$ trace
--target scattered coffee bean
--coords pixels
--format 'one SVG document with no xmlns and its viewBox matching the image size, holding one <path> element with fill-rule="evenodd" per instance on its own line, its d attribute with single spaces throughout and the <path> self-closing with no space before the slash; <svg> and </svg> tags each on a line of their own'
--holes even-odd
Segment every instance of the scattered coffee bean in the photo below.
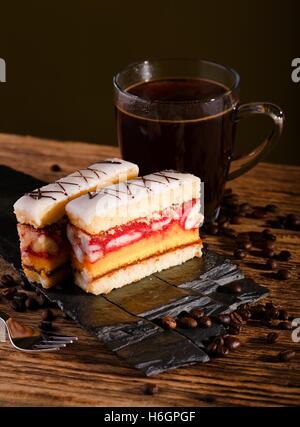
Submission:
<svg viewBox="0 0 300 427">
<path fill-rule="evenodd" d="M 12 287 L 14 287 L 18 285 L 18 283 L 14 280 L 12 276 L 8 274 L 6 274 L 1 277 L 1 282 L 0 280 L 1 285 L 7 288 Z"/>
<path fill-rule="evenodd" d="M 248 203 L 243 203 L 239 205 L 239 209 L 240 213 L 249 213 L 252 208 L 250 204 Z"/>
<path fill-rule="evenodd" d="M 8 288 L 6 288 L 2 290 L 1 295 L 8 300 L 12 300 L 14 296 L 17 292 L 16 288 L 12 287 Z"/>
<path fill-rule="evenodd" d="M 48 309 L 43 309 L 41 313 L 41 317 L 43 321 L 50 321 L 54 320 L 54 315 L 52 310 Z M 167 316 L 165 317 L 169 317 L 171 316 Z M 176 321 L 175 322 L 176 324 Z"/>
<path fill-rule="evenodd" d="M 287 321 L 282 321 L 278 324 L 278 328 L 282 330 L 291 330 L 293 327 L 291 322 Z"/>
<path fill-rule="evenodd" d="M 44 320 L 40 322 L 39 327 L 41 330 L 48 331 L 52 329 L 52 322 L 48 321 L 44 321 Z"/>
<path fill-rule="evenodd" d="M 212 355 L 216 352 L 217 348 L 217 343 L 213 341 L 209 343 L 206 348 L 209 354 Z"/>
<path fill-rule="evenodd" d="M 241 325 L 236 323 L 232 323 L 232 325 L 231 323 L 228 329 L 228 334 L 231 335 L 239 335 L 241 331 Z"/>
<path fill-rule="evenodd" d="M 291 278 L 291 274 L 289 270 L 285 269 L 280 269 L 279 271 L 278 269 L 277 275 L 278 279 L 283 280 L 287 280 Z"/>
<path fill-rule="evenodd" d="M 164 316 L 162 319 L 162 324 L 163 328 L 168 329 L 174 329 L 177 327 L 177 323 L 175 319 L 173 317 L 169 316 Z M 43 320 L 52 320 L 46 317 L 48 317 L 48 312 L 51 310 L 44 310 L 44 313 L 46 318 L 43 318 Z"/>
<path fill-rule="evenodd" d="M 233 216 L 230 222 L 233 224 L 237 225 L 242 223 L 242 217 L 240 215 L 237 215 Z"/>
<path fill-rule="evenodd" d="M 210 225 L 208 229 L 208 233 L 212 235 L 217 235 L 219 232 L 219 228 L 218 226 L 213 224 L 214 225 Z"/>
<path fill-rule="evenodd" d="M 207 316 L 204 316 L 199 319 L 198 320 L 198 326 L 204 328 L 210 328 L 212 326 L 212 322 L 211 318 Z"/>
<path fill-rule="evenodd" d="M 236 337 L 230 336 L 226 336 L 224 339 L 224 343 L 227 348 L 231 351 L 235 350 L 239 348 L 241 344 L 239 339 Z"/>
<path fill-rule="evenodd" d="M 250 241 L 250 237 L 249 233 L 243 232 L 241 234 L 240 232 L 237 236 L 237 240 L 240 241 L 245 241 L 249 242 Z"/>
<path fill-rule="evenodd" d="M 26 293 L 24 292 L 17 292 L 15 296 L 14 295 L 13 299 L 18 300 L 25 303 L 25 301 L 26 301 L 28 297 Z"/>
<path fill-rule="evenodd" d="M 185 328 L 193 328 L 197 327 L 198 323 L 197 322 L 194 318 L 185 316 L 180 318 L 180 326 L 181 326 Z"/>
<path fill-rule="evenodd" d="M 25 310 L 25 305 L 23 301 L 19 300 L 17 300 L 13 299 L 11 303 L 11 305 L 12 309 L 18 312 L 21 312 Z"/>
<path fill-rule="evenodd" d="M 278 353 L 277 357 L 279 361 L 283 361 L 284 362 L 289 361 L 294 358 L 296 354 L 295 351 L 291 350 L 285 350 Z"/>
<path fill-rule="evenodd" d="M 281 261 L 289 261 L 291 258 L 291 253 L 287 250 L 283 250 L 277 255 L 277 259 L 279 259 Z"/>
<path fill-rule="evenodd" d="M 262 245 L 264 249 L 274 250 L 275 246 L 275 243 L 273 241 L 269 240 L 264 240 Z"/>
<path fill-rule="evenodd" d="M 273 259 L 268 259 L 266 262 L 266 268 L 269 270 L 275 270 L 277 267 L 277 262 Z"/>
<path fill-rule="evenodd" d="M 274 204 L 270 204 L 266 205 L 264 209 L 265 209 L 265 211 L 270 213 L 274 213 L 278 212 L 278 206 Z"/>
<path fill-rule="evenodd" d="M 282 309 L 280 310 L 279 311 L 279 317 L 278 315 L 279 320 L 283 320 L 284 321 L 289 320 L 289 315 L 287 311 L 283 309 Z"/>
<path fill-rule="evenodd" d="M 61 171 L 61 167 L 57 164 L 53 164 L 51 167 L 51 171 L 55 172 L 59 172 Z"/>
<path fill-rule="evenodd" d="M 276 342 L 279 336 L 279 334 L 275 332 L 272 332 L 268 333 L 268 334 L 266 338 L 268 343 L 272 344 Z"/>
<path fill-rule="evenodd" d="M 158 386 L 155 384 L 151 383 L 147 383 L 142 387 L 142 391 L 144 395 L 154 395 L 158 390 Z"/>
<path fill-rule="evenodd" d="M 237 244 L 238 248 L 244 250 L 248 251 L 252 249 L 252 243 L 249 241 L 240 241 L 242 242 L 237 242 Z"/>
<path fill-rule="evenodd" d="M 229 349 L 224 345 L 220 345 L 222 344 L 218 345 L 217 346 L 215 353 L 217 356 L 222 357 L 223 357 L 229 354 Z"/>
<path fill-rule="evenodd" d="M 266 308 L 261 304 L 257 304 L 255 305 L 250 307 L 250 310 L 252 319 L 257 320 L 261 320 L 265 319 L 266 315 Z"/>
<path fill-rule="evenodd" d="M 46 303 L 46 299 L 43 294 L 38 294 L 36 298 L 37 302 L 39 306 L 40 307 L 44 307 Z"/>
<path fill-rule="evenodd" d="M 231 313 L 230 314 L 231 323 L 236 324 L 243 324 L 243 319 L 240 314 L 236 311 L 235 311 Z"/>
<path fill-rule="evenodd" d="M 234 257 L 241 260 L 245 258 L 247 254 L 243 249 L 236 249 L 234 252 Z"/>
<path fill-rule="evenodd" d="M 240 294 L 242 291 L 242 287 L 239 281 L 234 281 L 236 282 L 231 282 L 222 286 L 221 284 L 217 289 L 217 291 L 225 293 L 238 294 Z"/>
<path fill-rule="evenodd" d="M 264 209 L 260 208 L 255 208 L 251 216 L 252 218 L 257 219 L 261 219 L 265 217 L 266 215 L 266 213 Z"/>
<path fill-rule="evenodd" d="M 216 321 L 221 324 L 225 326 L 229 325 L 231 323 L 231 319 L 229 314 L 219 314 L 221 315 L 217 316 Z"/>
<path fill-rule="evenodd" d="M 38 308 L 38 304 L 35 298 L 31 297 L 28 297 L 25 301 L 25 307 L 30 310 L 36 310 Z"/>
<path fill-rule="evenodd" d="M 204 311 L 202 309 L 198 308 L 195 308 L 191 310 L 190 314 L 193 318 L 197 320 L 198 319 L 199 319 L 204 316 Z"/>
<path fill-rule="evenodd" d="M 264 239 L 269 240 L 274 242 L 275 240 L 276 242 L 276 237 L 272 232 L 270 229 L 266 229 L 262 231 L 262 235 Z"/>
<path fill-rule="evenodd" d="M 268 258 L 273 258 L 275 254 L 274 250 L 268 248 L 264 248 L 261 253 L 263 257 Z"/>
<path fill-rule="evenodd" d="M 246 321 L 250 319 L 251 317 L 251 313 L 249 309 L 243 308 L 239 308 L 237 311 L 237 312 L 241 317 L 243 321 Z"/>
</svg>

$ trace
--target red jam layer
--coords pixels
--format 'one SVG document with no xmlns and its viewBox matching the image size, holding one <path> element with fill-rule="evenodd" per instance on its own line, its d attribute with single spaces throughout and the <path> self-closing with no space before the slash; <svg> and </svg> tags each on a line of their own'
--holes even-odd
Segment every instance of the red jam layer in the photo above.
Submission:
<svg viewBox="0 0 300 427">
<path fill-rule="evenodd" d="M 191 213 L 197 202 L 199 207 L 199 200 L 194 199 L 180 206 L 175 206 L 167 209 L 154 215 L 152 219 L 142 218 L 117 227 L 99 235 L 91 236 L 73 226 L 70 226 L 69 240 L 70 240 L 77 258 L 82 262 L 84 257 L 88 257 L 90 262 L 95 262 L 100 258 L 104 256 L 108 253 L 119 249 L 123 247 L 149 237 L 155 234 L 163 232 L 176 223 L 184 230 L 196 228 L 200 226 L 199 221 L 191 224 Z M 186 227 L 189 220 L 189 228 Z"/>
</svg>

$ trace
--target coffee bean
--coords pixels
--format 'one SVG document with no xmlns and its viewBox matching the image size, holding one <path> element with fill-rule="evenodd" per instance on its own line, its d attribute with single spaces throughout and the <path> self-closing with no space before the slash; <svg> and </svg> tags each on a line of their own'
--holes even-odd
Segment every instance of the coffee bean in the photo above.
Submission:
<svg viewBox="0 0 300 427">
<path fill-rule="evenodd" d="M 257 219 L 261 219 L 265 217 L 266 216 L 266 212 L 261 208 L 255 208 L 251 216 L 252 218 Z"/>
<path fill-rule="evenodd" d="M 300 220 L 298 219 L 293 221 L 288 225 L 292 228 L 291 229 L 298 231 L 299 231 L 300 227 Z"/>
<path fill-rule="evenodd" d="M 28 297 L 26 293 L 24 292 L 17 292 L 15 296 L 14 295 L 13 299 L 18 300 L 24 303 L 26 302 L 24 301 L 26 301 Z"/>
<path fill-rule="evenodd" d="M 237 215 L 233 216 L 230 222 L 233 224 L 237 225 L 242 223 L 242 217 L 240 215 Z"/>
<path fill-rule="evenodd" d="M 240 294 L 242 291 L 242 287 L 238 280 L 234 282 L 231 282 L 224 285 L 222 286 L 221 284 L 217 289 L 217 291 L 225 293 L 238 294 Z"/>
<path fill-rule="evenodd" d="M 275 270 L 277 267 L 277 262 L 273 259 L 269 259 L 266 261 L 266 265 L 265 265 L 268 270 Z"/>
<path fill-rule="evenodd" d="M 229 314 L 219 314 L 221 315 L 217 316 L 216 321 L 221 324 L 225 326 L 229 325 L 231 323 L 231 319 Z"/>
<path fill-rule="evenodd" d="M 240 249 L 236 249 L 234 252 L 234 257 L 241 260 L 245 258 L 247 255 L 247 254 L 244 250 Z"/>
<path fill-rule="evenodd" d="M 262 245 L 263 249 L 270 250 L 274 250 L 275 246 L 275 243 L 273 241 L 269 240 L 264 240 Z"/>
<path fill-rule="evenodd" d="M 289 270 L 285 269 L 280 269 L 279 271 L 278 269 L 277 275 L 278 279 L 283 280 L 287 280 L 291 278 L 291 274 Z"/>
<path fill-rule="evenodd" d="M 2 290 L 1 295 L 8 300 L 12 300 L 14 296 L 17 292 L 16 288 L 12 287 L 8 288 L 6 288 Z"/>
<path fill-rule="evenodd" d="M 208 233 L 212 235 L 217 235 L 219 232 L 219 228 L 218 226 L 213 224 L 214 225 L 210 225 L 208 229 Z"/>
<path fill-rule="evenodd" d="M 240 241 L 242 242 L 237 242 L 238 249 L 240 249 L 248 251 L 252 249 L 252 243 L 249 241 Z"/>
<path fill-rule="evenodd" d="M 22 289 L 30 291 L 32 290 L 32 286 L 27 280 L 23 280 L 23 282 L 22 280 L 20 284 L 22 288 Z"/>
<path fill-rule="evenodd" d="M 199 319 L 198 320 L 198 326 L 204 328 L 210 328 L 212 325 L 212 321 L 209 316 L 204 316 Z"/>
<path fill-rule="evenodd" d="M 241 317 L 243 321 L 246 321 L 250 319 L 251 318 L 251 314 L 250 310 L 243 308 L 239 308 L 237 311 L 237 312 Z"/>
<path fill-rule="evenodd" d="M 52 330 L 52 322 L 48 321 L 41 321 L 39 325 L 39 328 L 42 330 L 47 331 Z"/>
<path fill-rule="evenodd" d="M 241 325 L 236 323 L 232 323 L 232 325 L 231 323 L 228 329 L 228 334 L 231 335 L 239 335 L 241 331 Z"/>
<path fill-rule="evenodd" d="M 277 357 L 279 361 L 283 361 L 284 362 L 289 361 L 294 358 L 296 354 L 295 351 L 291 350 L 285 350 L 278 353 Z"/>
<path fill-rule="evenodd" d="M 217 348 L 217 343 L 213 341 L 207 345 L 206 349 L 210 355 L 212 355 L 216 352 Z"/>
<path fill-rule="evenodd" d="M 269 332 L 266 338 L 268 343 L 272 344 L 275 343 L 279 336 L 278 333 L 274 332 L 270 332 L 270 334 Z"/>
<path fill-rule="evenodd" d="M 215 337 L 213 341 L 217 344 L 215 345 L 224 345 L 224 340 L 223 336 L 220 335 L 220 336 Z"/>
<path fill-rule="evenodd" d="M 217 220 L 217 221 L 219 225 L 223 225 L 224 223 L 228 222 L 228 217 L 224 215 L 220 215 Z"/>
<path fill-rule="evenodd" d="M 47 309 L 43 309 L 41 313 L 41 317 L 43 321 L 50 321 L 54 320 L 54 315 L 52 311 L 53 310 Z M 169 317 L 171 316 L 167 316 L 165 317 Z M 173 319 L 175 322 L 175 323 L 177 322 Z"/>
<path fill-rule="evenodd" d="M 186 311 L 184 310 L 180 312 L 177 316 L 178 318 L 185 317 L 189 317 L 189 313 Z"/>
<path fill-rule="evenodd" d="M 35 298 L 31 297 L 28 297 L 25 302 L 25 305 L 27 309 L 32 310 L 36 310 L 38 308 L 38 304 Z"/>
<path fill-rule="evenodd" d="M 231 322 L 235 324 L 243 324 L 243 319 L 237 311 L 230 313 Z"/>
<path fill-rule="evenodd" d="M 243 203 L 239 205 L 239 211 L 242 213 L 248 213 L 252 208 L 250 204 L 248 203 Z"/>
<path fill-rule="evenodd" d="M 164 329 L 174 329 L 177 327 L 177 323 L 175 319 L 173 317 L 169 316 L 164 316 L 162 319 L 162 325 Z M 44 319 L 42 316 L 43 320 L 52 320 L 48 318 L 48 312 L 51 310 L 44 310 Z"/>
<path fill-rule="evenodd" d="M 283 321 L 278 324 L 278 328 L 282 330 L 289 330 L 293 329 L 292 323 L 288 321 Z"/>
<path fill-rule="evenodd" d="M 286 217 L 287 222 L 291 223 L 292 222 L 297 220 L 298 219 L 296 215 L 294 214 L 288 214 Z"/>
<path fill-rule="evenodd" d="M 197 322 L 194 318 L 185 316 L 187 317 L 181 317 L 180 320 L 180 326 L 184 327 L 185 328 L 193 328 L 197 327 L 198 323 Z"/>
<path fill-rule="evenodd" d="M 222 357 L 223 357 L 229 354 L 229 352 L 228 348 L 224 345 L 217 345 L 217 347 L 215 353 L 217 356 Z"/>
<path fill-rule="evenodd" d="M 276 236 L 274 235 L 270 229 L 266 229 L 262 231 L 262 235 L 264 239 L 272 241 L 275 241 L 276 240 Z"/>
<path fill-rule="evenodd" d="M 61 167 L 57 164 L 53 164 L 50 169 L 51 169 L 51 171 L 55 172 L 59 172 L 61 171 Z"/>
<path fill-rule="evenodd" d="M 245 241 L 249 242 L 250 241 L 250 237 L 249 233 L 243 232 L 242 233 L 238 233 L 237 238 L 238 241 Z"/>
<path fill-rule="evenodd" d="M 289 316 L 287 311 L 283 309 L 282 309 L 280 310 L 279 311 L 279 317 L 278 315 L 279 320 L 283 320 L 285 321 L 289 319 Z"/>
<path fill-rule="evenodd" d="M 241 344 L 239 339 L 236 337 L 230 336 L 226 336 L 224 340 L 224 343 L 227 348 L 231 351 L 235 350 L 239 348 Z"/>
<path fill-rule="evenodd" d="M 291 258 L 291 253 L 287 250 L 283 250 L 277 255 L 277 259 L 281 260 L 282 261 L 289 261 Z"/>
<path fill-rule="evenodd" d="M 204 311 L 202 309 L 198 308 L 195 308 L 191 310 L 190 314 L 193 318 L 197 320 L 198 319 L 199 319 L 204 316 Z"/>
<path fill-rule="evenodd" d="M 266 303 L 265 308 L 266 308 L 265 319 L 267 320 L 271 320 L 278 319 L 279 317 L 279 310 L 275 307 L 273 303 Z"/>
<path fill-rule="evenodd" d="M 274 213 L 278 212 L 278 206 L 274 204 L 270 204 L 266 205 L 264 209 L 265 209 L 265 211 L 270 213 Z"/>
<path fill-rule="evenodd" d="M 44 307 L 46 303 L 46 299 L 43 294 L 38 294 L 36 298 L 37 302 L 39 306 L 40 307 Z"/>
<path fill-rule="evenodd" d="M 14 280 L 12 276 L 8 274 L 6 274 L 1 277 L 1 285 L 7 288 L 12 287 L 14 287 L 18 285 L 18 283 Z"/>
<path fill-rule="evenodd" d="M 21 302 L 23 301 L 13 299 L 11 303 L 11 305 L 12 309 L 18 312 L 21 312 L 25 310 L 25 306 L 24 302 Z"/>
<path fill-rule="evenodd" d="M 262 257 L 267 258 L 273 258 L 275 254 L 274 250 L 268 248 L 264 248 L 261 253 Z"/>
<path fill-rule="evenodd" d="M 155 384 L 149 383 L 147 383 L 143 385 L 142 390 L 143 394 L 146 395 L 154 395 L 158 390 L 158 386 Z"/>
<path fill-rule="evenodd" d="M 255 305 L 250 307 L 250 310 L 252 319 L 256 320 L 260 320 L 265 319 L 266 315 L 266 308 L 261 304 L 257 304 Z"/>
<path fill-rule="evenodd" d="M 224 236 L 234 239 L 236 238 L 237 234 L 232 228 L 226 228 L 223 230 Z"/>
</svg>

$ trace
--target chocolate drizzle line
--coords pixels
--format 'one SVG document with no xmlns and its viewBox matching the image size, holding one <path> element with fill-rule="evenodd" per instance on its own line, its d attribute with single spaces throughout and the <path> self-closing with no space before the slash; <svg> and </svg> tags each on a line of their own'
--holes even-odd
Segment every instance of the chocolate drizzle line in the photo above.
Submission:
<svg viewBox="0 0 300 427">
<path fill-rule="evenodd" d="M 104 161 L 99 161 L 93 164 L 122 164 L 122 162 L 115 161 L 111 160 L 102 160 Z"/>
<path fill-rule="evenodd" d="M 171 181 L 169 180 L 174 180 L 178 181 L 180 179 L 178 178 L 167 175 L 162 172 L 159 173 L 153 173 L 153 175 L 158 176 L 165 178 L 168 183 Z"/>
</svg>

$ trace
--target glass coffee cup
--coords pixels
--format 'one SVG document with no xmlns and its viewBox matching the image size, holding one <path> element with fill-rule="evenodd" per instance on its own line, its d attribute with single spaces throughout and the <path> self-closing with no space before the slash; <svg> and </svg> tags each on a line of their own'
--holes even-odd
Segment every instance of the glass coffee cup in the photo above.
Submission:
<svg viewBox="0 0 300 427">
<path fill-rule="evenodd" d="M 118 142 L 124 159 L 138 164 L 142 175 L 166 169 L 173 169 L 194 174 L 204 182 L 205 220 L 210 221 L 217 217 L 226 182 L 241 175 L 258 163 L 269 151 L 278 139 L 282 131 L 284 119 L 281 109 L 272 103 L 256 102 L 239 105 L 239 88 L 240 78 L 237 72 L 230 68 L 216 63 L 200 60 L 162 60 L 160 61 L 145 61 L 130 65 L 114 77 L 114 100 L 116 116 Z M 240 120 L 255 114 L 268 115 L 272 120 L 272 127 L 268 136 L 254 151 L 238 159 L 234 156 L 236 127 Z"/>
</svg>

